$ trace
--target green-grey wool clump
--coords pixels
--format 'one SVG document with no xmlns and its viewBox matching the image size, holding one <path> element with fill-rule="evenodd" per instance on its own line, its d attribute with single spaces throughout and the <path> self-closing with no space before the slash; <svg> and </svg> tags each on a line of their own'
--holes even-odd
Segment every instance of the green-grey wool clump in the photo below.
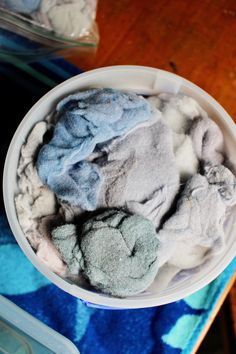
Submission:
<svg viewBox="0 0 236 354">
<path fill-rule="evenodd" d="M 130 215 L 122 211 L 116 210 L 110 210 L 90 219 L 83 225 L 81 234 L 77 235 L 77 227 L 72 224 L 63 225 L 54 229 L 52 233 L 53 241 L 60 252 L 69 269 L 73 273 L 82 272 L 94 287 L 105 293 L 120 297 L 136 294 L 146 289 L 152 282 L 157 274 L 158 268 L 157 252 L 159 243 L 156 234 L 155 228 L 151 221 L 139 215 Z"/>
</svg>

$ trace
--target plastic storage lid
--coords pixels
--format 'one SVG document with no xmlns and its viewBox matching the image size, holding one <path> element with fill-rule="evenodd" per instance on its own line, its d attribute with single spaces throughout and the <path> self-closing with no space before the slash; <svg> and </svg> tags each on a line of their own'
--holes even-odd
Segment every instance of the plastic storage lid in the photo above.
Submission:
<svg viewBox="0 0 236 354">
<path fill-rule="evenodd" d="M 73 343 L 63 336 L 47 326 L 2 296 L 0 294 L 0 353 L 9 354 L 43 354 L 78 354 L 79 352 Z"/>
</svg>

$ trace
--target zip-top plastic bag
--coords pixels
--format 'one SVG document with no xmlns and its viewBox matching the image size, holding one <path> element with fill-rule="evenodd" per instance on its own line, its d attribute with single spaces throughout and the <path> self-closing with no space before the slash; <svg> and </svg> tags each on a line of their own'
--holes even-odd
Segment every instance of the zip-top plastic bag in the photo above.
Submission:
<svg viewBox="0 0 236 354">
<path fill-rule="evenodd" d="M 76 47 L 96 47 L 99 38 L 97 26 L 95 20 L 96 14 L 97 0 L 0 0 L 0 31 L 7 30 L 25 37 L 25 38 L 46 48 L 51 54 L 52 50 L 54 53 L 60 50 L 70 49 Z M 0 52 L 6 51 L 2 41 L 0 43 Z"/>
</svg>

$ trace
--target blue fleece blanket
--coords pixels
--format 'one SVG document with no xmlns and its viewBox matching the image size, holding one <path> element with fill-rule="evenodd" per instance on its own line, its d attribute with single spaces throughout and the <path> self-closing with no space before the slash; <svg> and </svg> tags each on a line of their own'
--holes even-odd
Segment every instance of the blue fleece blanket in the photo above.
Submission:
<svg viewBox="0 0 236 354">
<path fill-rule="evenodd" d="M 236 269 L 236 258 L 216 280 L 201 290 L 183 300 L 170 304 L 154 308 L 116 311 L 93 308 L 89 307 L 81 301 L 64 292 L 55 286 L 36 270 L 23 253 L 17 244 L 10 230 L 3 211 L 0 215 L 0 293 L 43 322 L 73 341 L 82 354 L 165 354 L 190 353 L 209 319 L 216 304 Z M 25 113 L 36 100 L 51 87 L 69 77 L 78 73 L 80 71 L 63 60 L 44 61 L 39 63 L 26 64 L 17 59 L 12 58 L 11 63 L 0 63 L 1 83 L 5 87 L 1 92 L 1 109 L 6 108 L 8 116 L 12 118 L 8 127 L 0 132 L 2 148 L 0 152 L 1 169 L 11 136 Z M 23 46 L 25 41 L 21 38 L 15 42 L 15 36 L 8 35 L 6 43 L 10 46 Z M 14 98 L 14 106 L 8 102 Z"/>
</svg>

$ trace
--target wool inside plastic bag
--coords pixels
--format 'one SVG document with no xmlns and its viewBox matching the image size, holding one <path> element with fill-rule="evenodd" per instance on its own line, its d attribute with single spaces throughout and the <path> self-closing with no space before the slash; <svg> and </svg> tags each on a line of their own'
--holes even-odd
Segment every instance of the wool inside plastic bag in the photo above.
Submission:
<svg viewBox="0 0 236 354">
<path fill-rule="evenodd" d="M 3 22 L 6 29 L 6 22 L 9 22 L 9 29 L 19 33 L 20 24 L 24 23 L 24 35 L 31 38 L 33 32 L 35 40 L 35 34 L 45 37 L 49 33 L 59 39 L 68 40 L 77 43 L 81 45 L 85 44 L 96 45 L 98 41 L 98 33 L 97 26 L 95 21 L 97 4 L 97 0 L 15 0 L 0 0 L 0 12 L 4 16 L 4 20 L 0 19 L 0 28 L 1 26 L 1 21 Z"/>
</svg>

